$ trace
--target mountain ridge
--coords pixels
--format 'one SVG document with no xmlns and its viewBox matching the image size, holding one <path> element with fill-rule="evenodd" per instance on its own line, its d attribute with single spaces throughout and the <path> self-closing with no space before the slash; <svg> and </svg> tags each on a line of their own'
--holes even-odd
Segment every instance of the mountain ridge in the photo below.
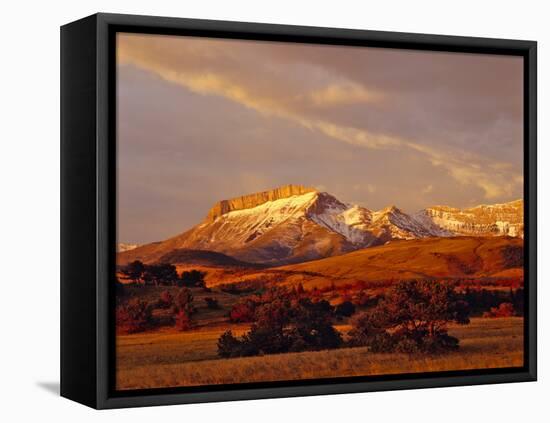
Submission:
<svg viewBox="0 0 550 423">
<path fill-rule="evenodd" d="M 435 206 L 424 209 L 414 214 L 407 214 L 395 206 L 389 206 L 376 212 L 357 205 L 347 205 L 328 193 L 300 185 L 287 185 L 275 189 L 217 202 L 210 210 L 202 222 L 186 231 L 164 241 L 145 245 L 116 255 L 118 263 L 123 264 L 136 259 L 152 263 L 175 250 L 200 250 L 221 253 L 241 262 L 275 266 L 314 260 L 343 254 L 360 249 L 384 244 L 394 240 L 409 240 L 434 237 L 471 236 L 523 236 L 523 200 L 493 205 L 482 205 L 466 209 L 459 209 L 446 206 Z"/>
</svg>

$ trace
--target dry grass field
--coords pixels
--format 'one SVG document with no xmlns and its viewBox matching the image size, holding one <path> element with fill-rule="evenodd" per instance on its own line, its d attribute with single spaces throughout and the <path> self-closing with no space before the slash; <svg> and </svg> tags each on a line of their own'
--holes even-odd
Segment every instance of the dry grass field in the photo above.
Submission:
<svg viewBox="0 0 550 423">
<path fill-rule="evenodd" d="M 176 264 L 177 272 L 200 270 L 206 272 L 205 283 L 209 288 L 191 287 L 188 291 L 193 295 L 191 327 L 179 332 L 175 323 L 173 307 L 161 307 L 157 305 L 162 292 L 166 291 L 176 298 L 181 289 L 175 286 L 126 285 L 120 291 L 119 302 L 123 304 L 134 298 L 151 305 L 154 324 L 140 328 L 146 332 L 124 334 L 124 325 L 117 336 L 117 389 L 131 389 L 307 379 L 492 368 L 521 366 L 523 362 L 523 319 L 519 317 L 481 318 L 482 313 L 501 303 L 514 300 L 509 296 L 513 285 L 521 286 L 523 275 L 521 264 L 522 240 L 503 237 L 481 238 L 460 237 L 451 239 L 422 239 L 410 241 L 400 241 L 315 261 L 273 268 L 211 267 L 195 264 Z M 475 289 L 483 288 L 478 297 L 473 297 L 471 325 L 451 326 L 449 334 L 459 339 L 460 347 L 458 351 L 436 356 L 422 354 L 372 353 L 365 348 L 343 348 L 312 352 L 302 352 L 235 358 L 219 358 L 217 344 L 220 335 L 230 328 L 236 336 L 249 331 L 250 324 L 234 323 L 228 316 L 236 304 L 259 295 L 271 286 L 295 288 L 302 285 L 314 301 L 325 300 L 335 307 L 346 299 L 356 304 L 356 312 L 364 311 L 373 305 L 367 301 L 374 300 L 399 281 L 407 279 L 456 279 L 462 288 L 469 287 L 470 280 L 476 283 Z M 341 314 L 334 318 L 336 329 L 347 338 L 349 318 Z M 212 300 L 217 301 L 218 307 L 208 307 Z M 521 314 L 522 307 L 518 306 L 517 313 Z"/>
<path fill-rule="evenodd" d="M 523 318 L 511 317 L 494 319 L 474 318 L 468 326 L 451 326 L 450 334 L 460 339 L 460 351 L 438 356 L 369 353 L 365 348 L 346 348 L 315 352 L 292 353 L 241 358 L 219 359 L 216 354 L 217 338 L 227 327 L 214 325 L 183 333 L 169 330 L 138 334 L 117 336 L 117 389 L 152 388 L 285 380 L 424 372 L 451 370 L 482 369 L 523 366 Z M 248 325 L 232 325 L 233 333 L 240 334 L 248 329 Z M 339 330 L 345 332 L 347 328 L 340 325 Z"/>
</svg>

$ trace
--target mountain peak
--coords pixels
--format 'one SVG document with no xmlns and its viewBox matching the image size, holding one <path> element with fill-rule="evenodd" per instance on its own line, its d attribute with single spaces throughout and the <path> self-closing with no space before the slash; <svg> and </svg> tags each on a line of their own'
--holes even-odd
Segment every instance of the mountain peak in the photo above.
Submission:
<svg viewBox="0 0 550 423">
<path fill-rule="evenodd" d="M 210 210 L 206 219 L 208 221 L 213 221 L 217 218 L 232 211 L 247 209 L 255 207 L 267 202 L 287 198 L 292 196 L 301 195 L 308 193 L 317 191 L 315 188 L 298 185 L 289 184 L 275 188 L 270 190 L 247 195 L 217 202 Z"/>
<path fill-rule="evenodd" d="M 400 215 L 404 214 L 401 210 L 394 205 L 390 205 L 374 213 L 375 215 L 375 219 L 378 219 L 383 217 L 387 217 L 391 215 Z"/>
<path fill-rule="evenodd" d="M 401 210 L 399 209 L 394 205 L 390 205 L 386 207 L 380 212 L 387 213 L 394 213 L 398 212 L 401 213 Z"/>
<path fill-rule="evenodd" d="M 420 238 L 458 236 L 500 236 L 523 237 L 523 209 L 521 201 L 499 204 L 480 206 L 468 209 L 456 209 L 443 206 L 424 209 L 414 215 L 409 215 L 393 205 L 378 211 L 372 211 L 364 207 L 345 204 L 329 193 L 300 185 L 286 185 L 274 189 L 218 202 L 213 207 L 204 221 L 185 232 L 161 242 L 144 245 L 129 251 L 119 252 L 118 263 L 123 264 L 137 259 L 149 263 L 161 260 L 215 264 L 219 262 L 237 266 L 242 262 L 273 266 L 323 258 L 386 243 L 395 239 L 410 240 Z M 225 254 L 225 256 L 207 253 L 201 251 Z"/>
</svg>

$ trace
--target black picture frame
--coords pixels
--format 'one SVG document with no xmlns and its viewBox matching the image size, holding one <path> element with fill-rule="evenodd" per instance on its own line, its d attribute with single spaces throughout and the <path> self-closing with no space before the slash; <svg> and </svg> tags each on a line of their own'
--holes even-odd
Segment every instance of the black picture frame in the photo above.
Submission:
<svg viewBox="0 0 550 423">
<path fill-rule="evenodd" d="M 537 231 L 536 165 L 537 115 L 537 43 L 526 41 L 341 29 L 202 20 L 98 13 L 61 27 L 61 395 L 96 409 L 284 397 L 498 383 L 535 381 L 537 373 L 536 273 Z M 203 36 L 241 39 L 459 52 L 469 52 L 520 56 L 524 58 L 524 154 L 525 276 L 525 364 L 522 368 L 428 373 L 373 377 L 345 378 L 290 382 L 279 382 L 114 392 L 114 305 L 114 285 L 111 281 L 115 264 L 115 186 L 116 135 L 115 57 L 114 42 L 117 31 L 162 34 Z"/>
</svg>

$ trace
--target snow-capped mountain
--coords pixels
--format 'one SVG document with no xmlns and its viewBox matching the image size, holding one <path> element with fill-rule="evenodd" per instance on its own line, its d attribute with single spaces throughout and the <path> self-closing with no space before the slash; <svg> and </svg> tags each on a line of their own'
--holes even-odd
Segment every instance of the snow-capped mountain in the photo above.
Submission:
<svg viewBox="0 0 550 423">
<path fill-rule="evenodd" d="M 438 236 L 439 232 L 431 229 L 412 217 L 404 213 L 393 205 L 379 211 L 372 211 L 366 208 L 355 205 L 348 207 L 337 201 L 335 205 L 319 212 L 318 210 L 310 211 L 309 217 L 314 221 L 327 228 L 342 235 L 353 244 L 365 247 L 382 244 L 392 239 L 413 239 L 432 236 Z M 334 205 L 335 198 L 325 193 L 320 193 L 319 197 L 327 196 Z"/>
<path fill-rule="evenodd" d="M 161 242 L 145 245 L 118 255 L 118 261 L 122 264 L 137 259 L 147 262 L 153 262 L 175 250 L 202 250 L 223 253 L 243 262 L 273 265 L 302 262 L 341 254 L 362 248 L 383 244 L 396 239 L 414 239 L 428 237 L 443 237 L 466 234 L 479 235 L 520 234 L 519 222 L 523 222 L 522 208 L 505 205 L 486 206 L 465 210 L 437 207 L 426 209 L 410 216 L 393 205 L 377 212 L 357 205 L 347 205 L 328 193 L 297 185 L 287 185 L 273 190 L 221 201 L 214 205 L 203 222 L 180 235 Z M 514 215 L 521 211 L 521 216 Z"/>
<path fill-rule="evenodd" d="M 489 205 L 480 205 L 475 207 L 464 209 L 460 209 L 444 206 L 436 206 L 428 208 L 418 213 L 417 217 L 433 223 L 439 227 L 448 231 L 456 235 L 505 235 L 515 237 L 523 237 L 524 231 L 524 225 L 523 200 L 517 200 L 508 203 Z"/>
<path fill-rule="evenodd" d="M 174 249 L 208 250 L 223 253 L 243 262 L 270 264 L 279 264 L 305 261 L 344 253 L 359 248 L 349 238 L 325 225 L 318 224 L 312 216 L 323 211 L 336 207 L 345 208 L 343 204 L 328 194 L 299 186 L 287 186 L 270 191 L 222 201 L 214 205 L 203 222 L 178 236 L 159 243 L 148 244 L 134 250 L 119 254 L 118 259 L 120 264 L 136 259 L 152 263 Z"/>
</svg>

